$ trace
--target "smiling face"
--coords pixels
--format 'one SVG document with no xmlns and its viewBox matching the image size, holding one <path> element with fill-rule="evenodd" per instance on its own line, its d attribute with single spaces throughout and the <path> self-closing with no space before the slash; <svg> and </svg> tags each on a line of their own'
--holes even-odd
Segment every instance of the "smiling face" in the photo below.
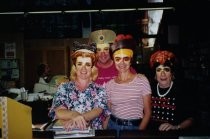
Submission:
<svg viewBox="0 0 210 139">
<path fill-rule="evenodd" d="M 116 68 L 119 72 L 124 72 L 128 70 L 129 70 L 131 63 L 131 57 L 125 54 L 121 53 L 119 54 L 114 55 L 114 60 Z"/>
<path fill-rule="evenodd" d="M 108 43 L 104 44 L 101 44 L 97 45 L 97 52 L 98 62 L 102 64 L 106 64 L 110 62 L 108 61 L 111 61 L 111 59 L 109 51 L 109 47 L 110 47 Z"/>
<path fill-rule="evenodd" d="M 76 70 L 76 74 L 78 78 L 85 79 L 91 78 L 91 72 L 93 64 L 91 58 L 89 57 L 84 57 L 80 56 L 78 57 L 77 57 L 75 65 Z"/>
<path fill-rule="evenodd" d="M 171 68 L 167 66 L 159 65 L 160 66 L 156 67 L 156 78 L 158 82 L 160 87 L 162 88 L 166 88 L 170 86 L 172 80 L 173 74 L 172 76 Z"/>
</svg>

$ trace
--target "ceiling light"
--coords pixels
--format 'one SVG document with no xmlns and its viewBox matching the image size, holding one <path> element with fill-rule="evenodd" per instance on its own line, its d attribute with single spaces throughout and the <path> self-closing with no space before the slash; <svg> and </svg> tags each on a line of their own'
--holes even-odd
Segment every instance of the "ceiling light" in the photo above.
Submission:
<svg viewBox="0 0 210 139">
<path fill-rule="evenodd" d="M 78 13 L 91 12 L 99 12 L 99 10 L 66 10 L 68 11 L 64 11 L 64 13 Z"/>
<path fill-rule="evenodd" d="M 100 11 L 105 12 L 111 12 L 111 11 L 115 12 L 116 10 L 116 12 L 125 11 L 135 11 L 137 9 L 135 8 L 130 8 L 128 9 L 103 9 Z"/>
<path fill-rule="evenodd" d="M 27 12 L 30 14 L 49 14 L 62 13 L 62 11 L 35 11 L 31 12 Z"/>
<path fill-rule="evenodd" d="M 136 9 L 140 11 L 143 10 L 174 10 L 176 8 L 172 7 L 157 7 L 153 8 L 138 8 Z"/>
<path fill-rule="evenodd" d="M 12 14 L 10 15 L 14 14 L 12 15 L 17 14 L 24 14 L 24 12 L 0 12 L 1 15 L 9 15 Z"/>
</svg>

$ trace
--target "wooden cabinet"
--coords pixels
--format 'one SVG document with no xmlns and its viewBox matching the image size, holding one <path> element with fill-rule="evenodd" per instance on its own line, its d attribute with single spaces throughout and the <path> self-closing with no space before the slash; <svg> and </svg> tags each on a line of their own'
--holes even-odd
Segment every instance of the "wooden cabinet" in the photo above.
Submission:
<svg viewBox="0 0 210 139">
<path fill-rule="evenodd" d="M 49 39 L 29 40 L 25 40 L 24 49 L 24 63 L 25 87 L 31 91 L 33 90 L 34 85 L 38 80 L 38 76 L 36 71 L 37 67 L 40 63 L 47 63 L 49 66 L 51 70 L 52 75 L 67 75 L 69 78 L 71 65 L 70 55 L 70 51 L 74 41 L 77 41 L 81 43 L 87 43 L 88 39 L 78 38 L 73 38 L 71 39 Z"/>
<path fill-rule="evenodd" d="M 49 66 L 51 70 L 51 74 L 54 75 L 69 75 L 68 71 L 69 69 L 69 64 L 68 62 L 69 56 L 68 54 L 69 50 L 68 46 L 66 46 L 63 40 L 31 40 L 29 41 L 25 41 L 25 62 L 24 66 L 25 80 L 25 87 L 31 91 L 33 90 L 34 85 L 38 80 L 37 70 L 37 66 L 41 63 L 47 63 Z"/>
</svg>

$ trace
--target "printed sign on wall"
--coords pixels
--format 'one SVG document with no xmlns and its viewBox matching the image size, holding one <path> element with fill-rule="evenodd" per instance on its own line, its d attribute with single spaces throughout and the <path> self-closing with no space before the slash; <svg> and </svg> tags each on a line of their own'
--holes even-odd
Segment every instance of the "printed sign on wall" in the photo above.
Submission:
<svg viewBox="0 0 210 139">
<path fill-rule="evenodd" d="M 5 58 L 13 59 L 16 58 L 16 43 L 12 42 L 14 43 L 5 43 Z"/>
</svg>

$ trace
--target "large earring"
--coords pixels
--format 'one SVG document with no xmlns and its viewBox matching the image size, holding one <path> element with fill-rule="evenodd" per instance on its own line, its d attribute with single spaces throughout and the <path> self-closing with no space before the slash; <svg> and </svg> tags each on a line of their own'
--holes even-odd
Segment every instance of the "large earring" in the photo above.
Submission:
<svg viewBox="0 0 210 139">
<path fill-rule="evenodd" d="M 154 79 L 157 80 L 157 76 L 155 75 Z"/>
<path fill-rule="evenodd" d="M 74 81 L 76 78 L 76 69 L 75 65 L 73 65 L 70 72 L 70 80 Z"/>
<path fill-rule="evenodd" d="M 93 66 L 92 69 L 91 73 L 92 77 L 91 76 L 93 82 L 94 81 L 97 79 L 98 75 L 98 71 L 97 67 Z"/>
<path fill-rule="evenodd" d="M 173 76 L 172 74 L 172 80 L 176 79 L 175 78 L 174 74 Z"/>
</svg>

